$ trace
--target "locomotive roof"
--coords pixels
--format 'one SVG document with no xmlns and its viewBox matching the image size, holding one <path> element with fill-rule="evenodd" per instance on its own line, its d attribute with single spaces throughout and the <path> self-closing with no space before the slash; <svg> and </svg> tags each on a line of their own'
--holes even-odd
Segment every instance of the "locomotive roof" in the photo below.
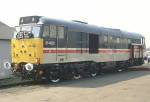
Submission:
<svg viewBox="0 0 150 102">
<path fill-rule="evenodd" d="M 39 18 L 38 23 L 47 24 L 57 25 L 67 27 L 68 30 L 70 31 L 85 32 L 95 34 L 105 34 L 117 36 L 121 37 L 125 37 L 129 38 L 138 39 L 142 37 L 142 35 L 135 33 L 126 32 L 119 29 L 115 29 L 100 27 L 93 25 L 87 24 L 86 22 L 76 21 L 67 21 L 61 20 L 51 19 L 41 16 L 36 16 L 34 17 Z M 35 16 L 31 16 L 29 17 L 33 17 Z"/>
</svg>

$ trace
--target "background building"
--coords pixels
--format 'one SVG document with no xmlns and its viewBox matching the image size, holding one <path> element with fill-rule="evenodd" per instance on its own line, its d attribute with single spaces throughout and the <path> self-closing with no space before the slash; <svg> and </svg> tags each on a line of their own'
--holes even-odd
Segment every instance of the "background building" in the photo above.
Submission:
<svg viewBox="0 0 150 102">
<path fill-rule="evenodd" d="M 11 39 L 13 36 L 13 32 L 16 30 L 14 28 L 10 27 L 5 24 L 1 22 L 0 23 L 0 79 L 7 78 L 11 76 L 11 70 L 9 69 L 7 69 L 3 67 L 3 63 L 6 61 L 11 61 L 11 55 L 10 57 L 11 54 L 11 48 L 10 50 L 11 45 L 10 47 Z"/>
</svg>

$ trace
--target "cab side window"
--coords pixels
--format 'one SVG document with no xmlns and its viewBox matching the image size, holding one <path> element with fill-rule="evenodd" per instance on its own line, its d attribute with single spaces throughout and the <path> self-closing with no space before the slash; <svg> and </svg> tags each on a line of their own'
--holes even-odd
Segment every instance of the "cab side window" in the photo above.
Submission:
<svg viewBox="0 0 150 102">
<path fill-rule="evenodd" d="M 49 29 L 50 38 L 56 38 L 57 32 L 56 28 L 57 30 L 57 27 L 53 25 L 51 25 L 50 24 Z"/>
<path fill-rule="evenodd" d="M 60 26 L 51 25 L 47 26 L 48 25 L 44 26 L 43 31 L 43 37 L 46 38 L 56 38 L 58 36 L 59 39 L 64 39 L 64 34 L 65 36 L 64 32 L 65 33 L 64 31 L 64 27 Z"/>
<path fill-rule="evenodd" d="M 44 26 L 43 31 L 43 36 L 44 38 L 49 37 L 49 26 Z"/>
</svg>

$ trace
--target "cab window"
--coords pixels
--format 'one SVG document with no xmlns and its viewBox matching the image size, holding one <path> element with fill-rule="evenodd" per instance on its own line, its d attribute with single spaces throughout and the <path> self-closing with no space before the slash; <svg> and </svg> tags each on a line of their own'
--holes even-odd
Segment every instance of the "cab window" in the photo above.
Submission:
<svg viewBox="0 0 150 102">
<path fill-rule="evenodd" d="M 43 31 L 43 37 L 48 38 L 56 38 L 57 35 L 59 39 L 64 39 L 64 27 L 60 26 L 50 25 L 48 26 L 44 26 Z"/>
<path fill-rule="evenodd" d="M 51 26 L 50 24 L 49 29 L 50 38 L 56 38 L 57 33 L 56 28 L 56 26 L 52 25 Z"/>
<path fill-rule="evenodd" d="M 49 37 L 49 26 L 44 26 L 43 35 L 43 37 Z"/>
</svg>

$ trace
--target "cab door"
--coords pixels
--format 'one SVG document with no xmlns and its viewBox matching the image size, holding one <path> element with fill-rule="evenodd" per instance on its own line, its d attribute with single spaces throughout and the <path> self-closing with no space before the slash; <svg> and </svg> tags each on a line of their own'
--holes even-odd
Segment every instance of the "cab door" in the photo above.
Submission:
<svg viewBox="0 0 150 102">
<path fill-rule="evenodd" d="M 61 26 L 57 26 L 57 32 L 56 36 L 57 34 L 56 39 L 57 43 L 56 50 L 56 61 L 59 62 L 65 62 L 67 59 L 67 35 L 65 27 Z"/>
<path fill-rule="evenodd" d="M 131 47 L 131 59 L 138 58 L 143 58 L 143 46 L 140 44 L 132 44 Z"/>
<path fill-rule="evenodd" d="M 49 63 L 64 62 L 67 58 L 67 52 L 66 54 L 67 49 L 66 44 L 67 46 L 67 39 L 66 28 L 62 26 L 54 25 L 44 25 L 43 30 L 44 47 L 44 63 Z"/>
</svg>

